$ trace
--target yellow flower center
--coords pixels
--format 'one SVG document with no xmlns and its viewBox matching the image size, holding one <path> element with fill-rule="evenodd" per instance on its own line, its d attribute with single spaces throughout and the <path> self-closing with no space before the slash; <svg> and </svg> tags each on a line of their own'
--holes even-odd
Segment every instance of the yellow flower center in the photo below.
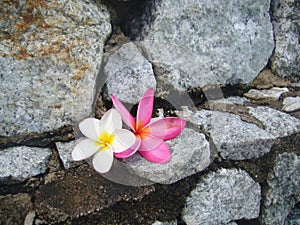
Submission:
<svg viewBox="0 0 300 225">
<path fill-rule="evenodd" d="M 149 128 L 145 128 L 143 123 L 141 122 L 137 124 L 135 132 L 134 132 L 136 136 L 137 136 L 142 139 L 147 138 L 145 137 L 149 134 L 151 134 L 151 130 Z"/>
<path fill-rule="evenodd" d="M 113 142 L 115 138 L 115 136 L 105 131 L 103 131 L 99 137 L 99 142 L 101 146 L 101 150 L 105 150 L 109 149 L 112 145 Z"/>
</svg>

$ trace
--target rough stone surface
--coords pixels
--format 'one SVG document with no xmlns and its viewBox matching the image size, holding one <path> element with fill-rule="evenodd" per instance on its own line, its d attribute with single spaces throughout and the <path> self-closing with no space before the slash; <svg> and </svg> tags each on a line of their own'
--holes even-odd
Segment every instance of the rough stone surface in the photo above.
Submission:
<svg viewBox="0 0 300 225">
<path fill-rule="evenodd" d="M 55 143 L 61 160 L 65 169 L 68 169 L 79 165 L 83 163 L 85 161 L 80 161 L 76 162 L 72 160 L 72 158 L 71 154 L 76 144 L 83 140 L 85 138 L 81 138 L 68 142 L 59 142 Z"/>
<path fill-rule="evenodd" d="M 252 89 L 248 91 L 248 92 L 243 95 L 246 97 L 255 100 L 267 99 L 274 100 L 278 100 L 280 96 L 284 93 L 289 91 L 289 89 L 287 88 L 283 88 L 273 87 L 273 88 L 266 90 L 262 90 Z"/>
<path fill-rule="evenodd" d="M 208 103 L 211 104 L 233 104 L 242 105 L 246 103 L 250 102 L 250 100 L 246 98 L 237 96 L 234 96 L 230 97 L 216 100 L 212 100 Z"/>
<path fill-rule="evenodd" d="M 285 223 L 284 222 L 289 213 L 296 203 L 300 201 L 300 157 L 293 153 L 282 153 L 276 160 L 275 165 L 267 181 L 268 183 L 268 191 L 264 200 L 262 210 L 261 221 L 265 224 L 269 225 L 274 224 L 280 225 Z"/>
<path fill-rule="evenodd" d="M 67 125 L 72 125 L 74 120 L 79 120 L 91 114 L 95 93 L 96 77 L 100 69 L 103 45 L 111 30 L 108 12 L 104 6 L 97 6 L 91 1 L 54 0 L 56 1 L 15 1 L 11 2 L 5 1 L 1 2 L 0 61 L 0 111 L 1 115 L 0 124 L 0 136 L 14 136 L 33 132 L 40 133 L 57 129 Z"/>
<path fill-rule="evenodd" d="M 298 82 L 292 83 L 291 85 L 295 87 L 300 87 L 300 81 Z"/>
<path fill-rule="evenodd" d="M 167 222 L 163 222 L 157 221 L 152 224 L 153 225 L 177 225 L 177 221 Z"/>
<path fill-rule="evenodd" d="M 52 153 L 51 149 L 45 148 L 41 148 L 21 146 L 19 147 L 14 147 L 10 148 L 0 151 L 0 179 L 6 179 L 10 178 L 16 180 L 23 180 L 30 177 L 38 175 L 45 172 L 47 168 L 47 164 L 49 160 L 49 158 Z"/>
<path fill-rule="evenodd" d="M 163 164 L 158 164 L 150 162 L 143 158 L 138 154 L 136 154 L 130 157 L 125 159 L 124 161 L 133 172 L 131 172 L 154 182 L 168 184 L 173 183 L 186 177 L 194 174 L 207 168 L 215 156 L 214 152 L 210 150 L 209 142 L 206 140 L 204 135 L 186 127 L 181 134 L 174 139 L 167 141 L 172 154 L 170 162 Z"/>
<path fill-rule="evenodd" d="M 136 38 L 155 67 L 160 68 L 160 72 L 158 76 L 163 78 L 165 82 L 174 86 L 177 90 L 185 91 L 189 88 L 196 87 L 202 87 L 210 84 L 245 83 L 251 82 L 266 65 L 274 47 L 273 39 L 272 26 L 268 12 L 269 10 L 270 1 L 259 2 L 253 0 L 241 1 L 227 1 L 221 4 L 218 0 L 210 1 L 190 1 L 180 0 L 175 2 L 171 0 L 165 1 L 146 1 L 146 10 L 140 18 L 135 18 L 130 25 L 131 32 Z"/>
<path fill-rule="evenodd" d="M 79 217 L 88 215 L 109 207 L 120 201 L 138 201 L 155 189 L 151 186 L 141 187 L 134 187 L 117 184 L 104 179 L 100 174 L 94 171 L 92 167 L 87 164 L 84 164 L 74 171 L 74 169 L 62 174 L 58 173 L 54 174 L 54 176 L 60 177 L 52 182 L 48 183 L 37 190 L 35 194 L 35 202 L 37 217 L 48 224 L 62 222 L 69 219 L 74 219 Z"/>
<path fill-rule="evenodd" d="M 287 112 L 291 112 L 300 110 L 300 97 L 286 97 L 283 101 L 283 107 L 282 109 Z"/>
<path fill-rule="evenodd" d="M 274 72 L 275 73 L 283 77 L 288 77 L 294 80 L 299 80 L 300 76 L 300 47 L 299 43 L 300 17 L 300 5 L 298 0 L 273 0 L 271 6 L 272 24 L 273 22 L 276 45 L 275 48 L 274 53 L 271 59 L 271 67 Z"/>
<path fill-rule="evenodd" d="M 294 208 L 290 213 L 286 219 L 284 225 L 299 225 L 300 223 L 300 208 Z"/>
<path fill-rule="evenodd" d="M 204 225 L 224 224 L 233 220 L 246 219 L 253 219 L 258 217 L 260 208 L 261 189 L 258 183 L 255 183 L 253 179 L 243 170 L 231 169 L 221 169 L 216 172 L 210 172 L 207 176 L 203 177 L 187 199 L 186 206 L 183 212 L 183 219 L 187 224 L 191 225 L 206 224 Z"/>
<path fill-rule="evenodd" d="M 25 219 L 28 212 L 29 214 L 30 210 L 32 210 L 33 206 L 31 201 L 31 197 L 28 194 L 24 193 L 20 193 L 15 195 L 10 195 L 0 196 L 0 224 L 2 225 L 23 224 L 24 224 Z"/>
<path fill-rule="evenodd" d="M 274 137 L 270 134 L 264 130 L 260 128 L 254 124 L 242 121 L 238 115 L 222 112 L 206 110 L 199 110 L 201 111 L 192 112 L 178 115 L 181 117 L 197 125 L 201 125 L 205 130 L 209 132 L 212 139 L 218 150 L 223 158 L 227 159 L 240 160 L 246 159 L 257 158 L 261 156 L 270 151 L 272 145 L 274 141 Z"/>
<path fill-rule="evenodd" d="M 287 87 L 291 85 L 289 81 L 284 80 L 282 77 L 274 75 L 269 69 L 264 69 L 264 70 L 260 72 L 258 76 L 250 83 L 250 86 L 254 87 L 258 89 L 268 89 L 274 87 L 274 86 L 279 87 Z"/>
<path fill-rule="evenodd" d="M 109 56 L 104 68 L 104 72 L 107 78 L 107 94 L 105 95 L 106 99 L 110 99 L 110 95 L 113 94 L 120 100 L 123 102 L 135 104 L 138 102 L 146 90 L 151 87 L 156 88 L 156 82 L 152 68 L 152 65 L 144 57 L 134 43 L 129 42 L 113 53 Z"/>
<path fill-rule="evenodd" d="M 253 107 L 248 107 L 249 109 L 249 113 L 253 116 L 263 124 L 265 130 L 276 137 L 282 137 L 287 136 L 300 131 L 300 120 L 290 115 L 271 108 L 262 106 L 259 106 L 255 108 Z"/>
</svg>

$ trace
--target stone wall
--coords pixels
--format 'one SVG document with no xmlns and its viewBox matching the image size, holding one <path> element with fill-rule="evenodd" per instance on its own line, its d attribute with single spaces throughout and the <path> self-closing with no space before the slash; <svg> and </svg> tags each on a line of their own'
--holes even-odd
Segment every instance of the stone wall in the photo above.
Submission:
<svg viewBox="0 0 300 225">
<path fill-rule="evenodd" d="M 0 224 L 185 224 L 189 225 L 206 224 L 282 224 L 286 225 L 300 224 L 300 80 L 300 4 L 298 0 L 271 0 L 267 1 L 249 0 L 208 1 L 170 0 L 102 0 L 8 1 L 0 0 L 0 200 Z M 86 117 L 100 118 L 112 106 L 111 93 L 134 112 L 138 101 L 146 90 L 151 87 L 155 89 L 154 116 L 177 116 L 187 120 L 187 125 L 179 137 L 167 142 L 172 153 L 171 162 L 164 164 L 151 163 L 137 154 L 122 160 L 114 160 L 112 170 L 104 175 L 93 170 L 90 161 L 74 162 L 71 157 L 71 150 L 82 139 L 77 124 Z"/>
</svg>

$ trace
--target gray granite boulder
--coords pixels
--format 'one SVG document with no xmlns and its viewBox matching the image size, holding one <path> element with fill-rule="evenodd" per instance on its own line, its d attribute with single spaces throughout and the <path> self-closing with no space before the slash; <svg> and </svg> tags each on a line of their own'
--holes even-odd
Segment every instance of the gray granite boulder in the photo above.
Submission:
<svg viewBox="0 0 300 225">
<path fill-rule="evenodd" d="M 270 151 L 272 145 L 274 141 L 274 136 L 265 131 L 254 124 L 242 121 L 240 117 L 236 115 L 230 113 L 207 110 L 199 110 L 201 111 L 189 112 L 178 112 L 179 116 L 197 125 L 201 125 L 209 133 L 213 141 L 221 155 L 224 159 L 241 160 L 255 158 L 259 157 Z"/>
<path fill-rule="evenodd" d="M 203 176 L 200 181 L 187 199 L 186 202 L 186 206 L 183 211 L 183 220 L 189 225 L 196 225 L 203 224 L 208 225 L 225 224 L 231 221 L 242 219 L 253 219 L 258 217 L 260 209 L 261 189 L 258 183 L 256 183 L 244 170 L 230 169 L 221 169 L 216 172 L 210 172 L 207 176 Z"/>
<path fill-rule="evenodd" d="M 269 133 L 276 137 L 282 137 L 287 136 L 300 131 L 300 121 L 298 118 L 291 116 L 290 115 L 271 108 L 269 107 L 259 106 L 255 108 L 253 107 L 248 107 L 249 111 L 249 114 L 253 116 L 263 124 L 265 130 Z"/>
<path fill-rule="evenodd" d="M 272 21 L 274 29 L 274 35 L 276 44 L 275 48 L 274 53 L 271 58 L 271 68 L 273 72 L 282 77 L 287 77 L 296 80 L 300 80 L 300 52 L 299 37 L 300 23 L 299 25 L 300 17 L 300 6 L 299 1 L 295 0 L 273 0 L 271 6 L 271 11 Z"/>
<path fill-rule="evenodd" d="M 288 92 L 289 90 L 290 89 L 286 88 L 272 87 L 274 88 L 261 90 L 255 89 L 251 89 L 246 93 L 243 95 L 246 97 L 255 100 L 272 100 L 274 101 L 279 99 L 282 94 Z"/>
<path fill-rule="evenodd" d="M 100 69 L 104 42 L 110 33 L 111 29 L 109 14 L 104 6 L 94 4 L 93 1 L 84 1 L 57 0 L 53 1 L 37 1 L 34 5 L 27 1 L 8 2 L 4 0 L 1 4 L 0 28 L 0 112 L 1 116 L 0 123 L 0 136 L 10 136 L 21 135 L 33 132 L 40 133 L 57 129 L 67 125 L 72 125 L 74 120 L 78 121 L 92 113 L 96 87 L 96 78 Z"/>
<path fill-rule="evenodd" d="M 300 208 L 298 207 L 299 208 L 294 208 L 289 214 L 285 221 L 284 225 L 299 225 L 300 223 Z"/>
<path fill-rule="evenodd" d="M 139 50 L 133 42 L 130 42 L 125 44 L 120 48 L 109 55 L 106 61 L 104 68 L 104 73 L 107 78 L 107 91 L 104 96 L 106 99 L 110 99 L 110 95 L 114 94 L 120 101 L 133 104 L 136 104 L 140 99 L 146 90 L 151 87 L 156 88 L 156 82 L 151 63 L 146 60 L 146 59 Z"/>
<path fill-rule="evenodd" d="M 73 161 L 72 156 L 73 155 L 71 155 L 74 148 L 78 143 L 85 139 L 86 138 L 78 138 L 78 139 L 68 142 L 56 142 L 55 144 L 59 154 L 59 156 L 62 162 L 65 169 L 68 169 L 82 164 L 85 161 Z"/>
<path fill-rule="evenodd" d="M 51 149 L 45 148 L 41 148 L 21 146 L 19 147 L 14 147 L 5 149 L 0 151 L 0 180 L 9 179 L 18 180 L 20 181 L 46 172 L 47 164 L 52 153 Z"/>
<path fill-rule="evenodd" d="M 286 111 L 287 112 L 291 112 L 300 110 L 300 97 L 298 96 L 296 97 L 286 97 L 283 101 L 283 106 L 282 110 Z"/>
<path fill-rule="evenodd" d="M 159 164 L 150 162 L 143 158 L 138 154 L 132 156 L 123 160 L 123 161 L 128 167 L 131 172 L 141 177 L 149 180 L 152 182 L 170 184 L 201 171 L 208 167 L 211 162 L 215 156 L 215 152 L 209 148 L 210 146 L 204 135 L 186 127 L 181 134 L 174 139 L 167 141 L 172 154 L 170 162 L 163 164 Z"/>
<path fill-rule="evenodd" d="M 300 157 L 293 153 L 283 153 L 277 157 L 273 171 L 269 175 L 269 177 L 267 181 L 268 185 L 268 190 L 265 198 L 263 202 L 262 212 L 261 219 L 260 217 L 262 223 L 268 225 L 274 224 L 283 225 L 288 215 L 293 208 L 296 203 L 300 201 Z"/>
<path fill-rule="evenodd" d="M 134 18 L 129 27 L 133 36 L 139 41 L 139 46 L 144 49 L 145 54 L 153 64 L 155 68 L 159 68 L 157 72 L 158 77 L 166 83 L 174 86 L 177 90 L 185 91 L 189 88 L 198 87 L 202 87 L 210 84 L 225 84 L 246 83 L 251 82 L 266 65 L 274 47 L 272 27 L 270 20 L 269 13 L 270 0 L 264 1 L 246 0 L 231 1 L 221 2 L 216 0 L 210 1 L 199 1 L 201 0 L 190 1 L 180 0 L 152 1 L 147 0 L 145 9 L 141 17 Z"/>
</svg>

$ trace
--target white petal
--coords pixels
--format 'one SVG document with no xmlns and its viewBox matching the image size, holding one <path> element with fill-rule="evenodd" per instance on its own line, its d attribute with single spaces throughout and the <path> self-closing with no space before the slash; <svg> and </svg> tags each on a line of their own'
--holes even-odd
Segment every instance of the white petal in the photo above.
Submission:
<svg viewBox="0 0 300 225">
<path fill-rule="evenodd" d="M 96 171 L 100 173 L 105 173 L 109 171 L 112 165 L 113 161 L 113 153 L 112 149 L 108 149 L 106 150 L 101 150 L 96 153 L 93 158 L 93 165 Z"/>
<path fill-rule="evenodd" d="M 94 154 L 98 151 L 100 147 L 98 143 L 90 139 L 86 139 L 82 141 L 75 146 L 73 151 L 72 152 L 72 157 L 74 161 L 79 161 L 88 158 Z"/>
<path fill-rule="evenodd" d="M 136 138 L 134 134 L 128 130 L 122 129 L 117 129 L 119 130 L 115 130 L 113 134 L 115 137 L 112 144 L 113 150 L 115 153 L 119 153 L 124 151 L 128 149 L 134 145 L 136 141 Z"/>
<path fill-rule="evenodd" d="M 112 134 L 115 129 L 121 129 L 122 127 L 122 121 L 120 113 L 116 110 L 115 109 L 111 109 L 105 113 L 101 119 L 101 130 L 104 131 L 108 132 L 108 133 Z"/>
<path fill-rule="evenodd" d="M 90 139 L 97 141 L 101 131 L 100 122 L 100 120 L 93 118 L 89 118 L 85 119 L 81 122 L 79 124 L 80 131 L 87 137 Z"/>
</svg>

